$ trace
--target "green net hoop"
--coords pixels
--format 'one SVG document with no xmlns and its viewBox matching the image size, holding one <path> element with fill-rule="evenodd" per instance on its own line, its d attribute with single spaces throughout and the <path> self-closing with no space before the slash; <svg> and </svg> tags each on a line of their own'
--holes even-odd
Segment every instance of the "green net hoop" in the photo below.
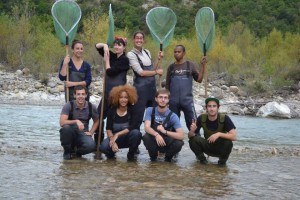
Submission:
<svg viewBox="0 0 300 200">
<path fill-rule="evenodd" d="M 177 18 L 174 12 L 170 9 L 166 7 L 157 7 L 152 9 L 147 13 L 146 18 L 146 22 L 152 36 L 155 42 L 159 47 L 161 43 L 162 45 L 163 43 L 163 48 L 167 47 L 170 43 L 172 37 L 173 37 L 175 26 L 177 22 Z"/>
<path fill-rule="evenodd" d="M 214 37 L 215 31 L 215 22 L 214 13 L 212 9 L 208 7 L 204 7 L 200 9 L 199 9 L 195 18 L 195 22 L 196 32 L 197 35 L 200 48 L 204 53 L 204 56 L 210 50 L 212 46 L 212 42 Z"/>
<path fill-rule="evenodd" d="M 110 3 L 109 9 L 108 24 L 108 31 L 107 40 L 107 44 L 109 47 L 113 47 L 114 43 L 113 45 L 114 39 L 114 19 L 113 17 L 111 4 Z"/>
<path fill-rule="evenodd" d="M 51 10 L 52 18 L 53 16 L 54 25 L 57 36 L 61 42 L 65 45 L 67 45 L 73 41 L 77 32 L 78 24 L 81 18 L 81 10 L 77 3 L 75 1 L 69 0 L 59 0 L 54 3 Z M 68 36 L 68 39 L 66 39 L 66 36 Z"/>
</svg>

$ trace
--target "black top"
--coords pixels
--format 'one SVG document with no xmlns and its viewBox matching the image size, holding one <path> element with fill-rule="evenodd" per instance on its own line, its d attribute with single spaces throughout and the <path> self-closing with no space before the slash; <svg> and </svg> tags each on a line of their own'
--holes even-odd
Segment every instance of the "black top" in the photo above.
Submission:
<svg viewBox="0 0 300 200">
<path fill-rule="evenodd" d="M 129 69 L 129 60 L 124 53 L 119 57 L 117 57 L 117 54 L 111 51 L 110 52 L 110 68 L 106 70 L 106 74 L 109 76 L 114 76 L 119 74 L 124 71 L 128 71 Z M 104 48 L 102 47 L 100 48 L 96 48 L 100 55 L 103 56 L 104 56 Z"/>
</svg>

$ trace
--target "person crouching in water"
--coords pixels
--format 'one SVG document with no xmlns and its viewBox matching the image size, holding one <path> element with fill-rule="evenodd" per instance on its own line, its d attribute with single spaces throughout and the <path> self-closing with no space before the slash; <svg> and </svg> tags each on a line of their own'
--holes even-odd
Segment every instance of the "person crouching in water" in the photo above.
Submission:
<svg viewBox="0 0 300 200">
<path fill-rule="evenodd" d="M 162 152 L 165 153 L 165 162 L 171 162 L 173 157 L 178 153 L 179 153 L 183 145 L 184 133 L 179 120 L 178 116 L 169 109 L 168 106 L 170 96 L 170 92 L 166 89 L 162 89 L 156 92 L 155 99 L 158 105 L 157 107 L 151 107 L 147 108 L 144 120 L 144 128 L 146 133 L 143 137 L 143 141 L 145 146 L 148 151 L 151 161 L 157 161 L 158 152 Z"/>
<path fill-rule="evenodd" d="M 103 140 L 100 146 L 100 150 L 109 158 L 114 158 L 116 153 L 122 148 L 129 148 L 127 159 L 130 161 L 135 160 L 135 153 L 139 146 L 141 142 L 142 135 L 140 131 L 139 132 L 139 127 L 136 119 L 136 115 L 133 108 L 138 98 L 136 90 L 133 86 L 125 85 L 113 87 L 110 93 L 108 101 L 111 108 L 108 113 L 107 122 L 106 124 L 107 138 Z"/>
<path fill-rule="evenodd" d="M 85 86 L 74 86 L 74 94 L 75 100 L 67 102 L 63 107 L 61 112 L 60 119 L 60 127 L 61 125 L 60 134 L 60 140 L 64 150 L 63 159 L 67 160 L 71 159 L 71 154 L 74 149 L 76 149 L 76 155 L 79 156 L 87 154 L 95 151 L 96 147 L 95 143 L 92 137 L 95 131 L 98 127 L 99 120 L 96 106 L 86 100 L 87 95 L 88 91 Z M 89 131 L 89 121 L 92 117 L 93 121 L 93 126 Z"/>
<path fill-rule="evenodd" d="M 222 166 L 226 165 L 226 161 L 227 161 L 231 152 L 233 145 L 232 141 L 236 141 L 236 128 L 228 115 L 218 113 L 219 107 L 219 99 L 214 97 L 210 97 L 205 100 L 206 108 L 206 114 L 202 114 L 197 118 L 197 122 L 193 121 L 190 127 L 190 130 L 188 134 L 190 147 L 202 164 L 206 164 L 208 163 L 204 153 L 210 156 L 219 157 L 218 164 Z M 203 128 L 204 134 L 204 138 L 199 135 L 201 126 Z"/>
</svg>

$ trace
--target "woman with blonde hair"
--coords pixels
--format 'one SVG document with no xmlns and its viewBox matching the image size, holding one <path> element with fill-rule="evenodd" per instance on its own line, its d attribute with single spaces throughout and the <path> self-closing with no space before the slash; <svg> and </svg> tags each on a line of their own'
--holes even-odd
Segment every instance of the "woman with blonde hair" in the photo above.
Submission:
<svg viewBox="0 0 300 200">
<path fill-rule="evenodd" d="M 122 148 L 129 148 L 127 159 L 130 161 L 135 160 L 135 153 L 138 147 L 141 142 L 142 135 L 136 122 L 138 121 L 135 118 L 136 114 L 133 113 L 133 108 L 136 103 L 138 99 L 136 90 L 133 86 L 127 85 L 113 87 L 110 93 L 108 101 L 111 108 L 108 113 L 107 118 L 106 126 L 107 138 L 103 140 L 100 146 L 100 150 L 109 158 L 114 158 L 116 153 Z"/>
</svg>

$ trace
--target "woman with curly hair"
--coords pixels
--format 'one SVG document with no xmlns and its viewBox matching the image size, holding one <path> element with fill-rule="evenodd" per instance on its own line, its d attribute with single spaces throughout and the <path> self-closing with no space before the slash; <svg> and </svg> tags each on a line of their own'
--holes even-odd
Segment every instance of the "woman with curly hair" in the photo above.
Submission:
<svg viewBox="0 0 300 200">
<path fill-rule="evenodd" d="M 135 118 L 136 114 L 133 114 L 133 105 L 137 103 L 138 98 L 137 93 L 135 88 L 129 85 L 120 85 L 122 86 L 117 86 L 112 89 L 109 95 L 109 104 L 112 108 L 109 110 L 106 124 L 107 138 L 103 140 L 100 146 L 100 150 L 109 158 L 114 158 L 116 153 L 122 148 L 129 148 L 127 158 L 130 162 L 135 159 L 135 153 L 138 147 L 141 142 L 142 135 L 136 122 L 138 121 Z"/>
</svg>

